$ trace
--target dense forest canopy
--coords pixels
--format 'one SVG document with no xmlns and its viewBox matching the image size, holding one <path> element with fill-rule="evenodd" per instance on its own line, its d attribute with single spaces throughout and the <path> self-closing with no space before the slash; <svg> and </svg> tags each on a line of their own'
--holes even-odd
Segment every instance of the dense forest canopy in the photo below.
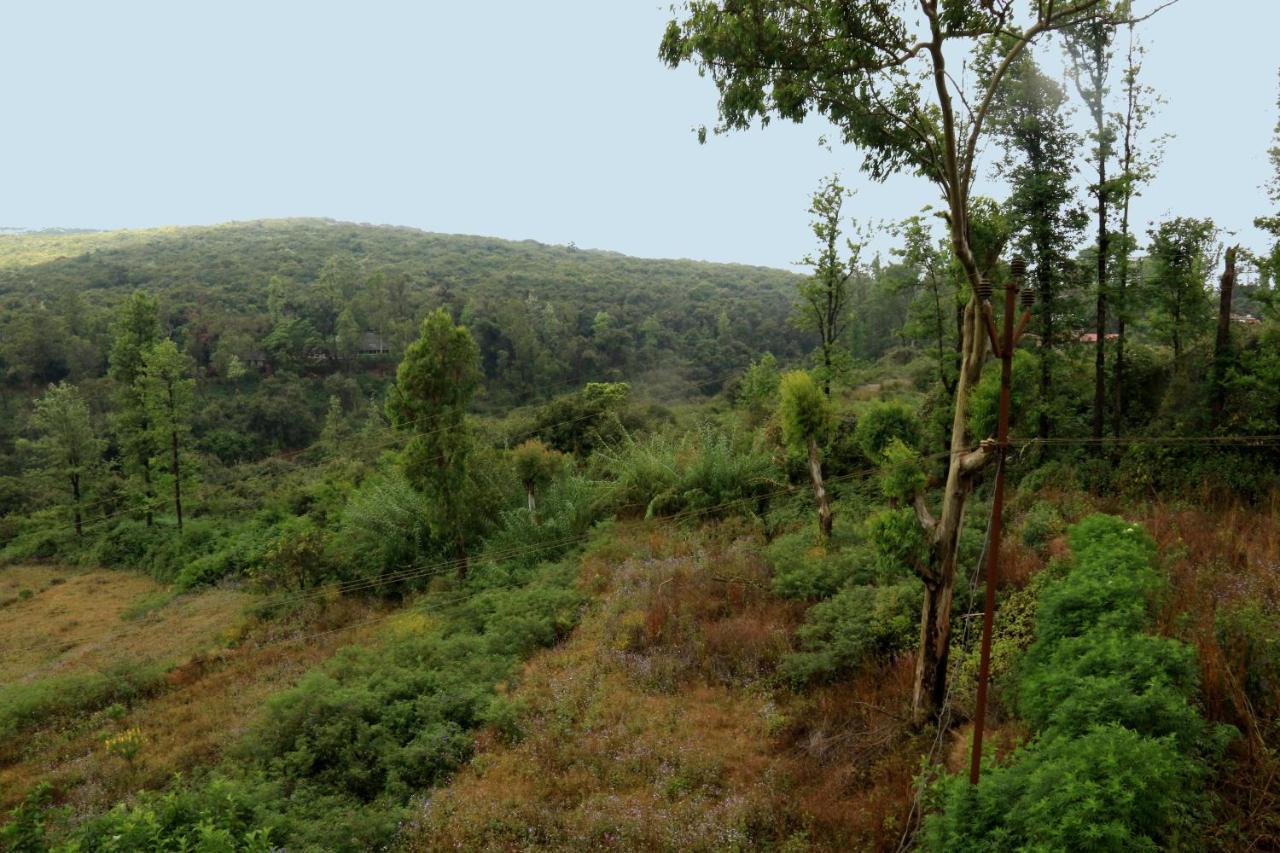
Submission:
<svg viewBox="0 0 1280 853">
<path fill-rule="evenodd" d="M 318 220 L 276 220 L 215 226 L 98 233 L 37 233 L 0 236 L 0 299 L 5 308 L 4 370 L 9 379 L 49 382 L 68 376 L 91 377 L 103 367 L 103 313 L 138 288 L 161 298 L 165 324 L 204 369 L 236 355 L 242 363 L 264 361 L 273 370 L 297 368 L 313 349 L 336 361 L 370 332 L 384 342 L 394 360 L 415 331 L 422 313 L 443 305 L 465 320 L 481 344 L 491 402 L 509 404 L 537 399 L 545 388 L 665 370 L 675 382 L 690 381 L 702 392 L 719 390 L 730 370 L 744 366 L 759 340 L 793 357 L 807 349 L 807 337 L 785 322 L 796 275 L 774 269 L 688 261 L 639 259 L 608 252 Z M 47 322 L 65 327 L 69 341 L 41 341 Z"/>
</svg>

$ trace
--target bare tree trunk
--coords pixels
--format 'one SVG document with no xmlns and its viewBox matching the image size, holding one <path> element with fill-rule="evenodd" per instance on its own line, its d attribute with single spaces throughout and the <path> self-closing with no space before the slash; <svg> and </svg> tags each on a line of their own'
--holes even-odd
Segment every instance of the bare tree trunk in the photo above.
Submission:
<svg viewBox="0 0 1280 853">
<path fill-rule="evenodd" d="M 1231 362 L 1230 319 L 1236 271 L 1237 246 L 1226 249 L 1224 271 L 1221 277 L 1220 300 L 1215 347 L 1212 411 L 1216 421 L 1222 417 L 1225 406 L 1225 392 L 1226 374 Z"/>
<path fill-rule="evenodd" d="M 526 485 L 527 503 L 527 509 L 531 515 L 536 515 L 536 503 L 534 493 L 533 485 Z"/>
<path fill-rule="evenodd" d="M 808 455 L 811 478 L 818 510 L 820 528 L 822 536 L 827 539 L 831 534 L 833 521 L 827 493 L 825 489 L 816 441 L 812 436 L 808 442 Z"/>
<path fill-rule="evenodd" d="M 946 696 L 946 676 L 951 636 L 951 607 L 956 580 L 958 542 L 967 498 L 973 487 L 977 475 L 993 456 L 991 442 L 985 441 L 977 449 L 967 450 L 968 396 L 980 377 L 986 354 L 987 340 L 980 307 L 975 296 L 964 309 L 962 363 L 955 394 L 950 460 L 940 516 L 935 520 L 920 495 L 915 500 L 916 514 L 925 528 L 930 548 L 927 562 L 917 568 L 925 588 L 913 697 L 913 714 L 917 723 L 925 723 L 941 708 Z"/>
</svg>

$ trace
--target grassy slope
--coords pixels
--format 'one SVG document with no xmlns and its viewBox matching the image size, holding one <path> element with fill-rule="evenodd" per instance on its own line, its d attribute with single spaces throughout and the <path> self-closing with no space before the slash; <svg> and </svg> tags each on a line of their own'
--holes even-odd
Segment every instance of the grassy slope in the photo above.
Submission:
<svg viewBox="0 0 1280 853">
<path fill-rule="evenodd" d="M 352 600 L 313 608 L 279 624 L 260 623 L 249 611 L 259 596 L 220 588 L 172 598 L 164 587 L 138 573 L 42 567 L 9 567 L 0 572 L 0 601 L 7 601 L 0 624 L 0 682 L 7 691 L 93 674 L 117 666 L 156 662 L 168 671 L 149 693 L 109 708 L 43 721 L 7 745 L 0 756 L 0 810 L 6 811 L 39 781 L 50 781 L 77 816 L 102 810 L 136 790 L 166 786 L 176 772 L 188 773 L 216 762 L 223 749 L 235 743 L 257 717 L 266 699 L 330 656 L 337 648 L 370 635 L 365 628 L 338 632 L 303 642 L 276 642 L 367 620 L 369 608 Z M 136 726 L 144 743 L 132 765 L 106 752 L 104 738 Z M 32 596 L 17 596 L 22 589 L 32 590 Z"/>
<path fill-rule="evenodd" d="M 896 843 L 908 804 L 921 742 L 880 709 L 909 701 L 909 661 L 873 667 L 846 683 L 798 694 L 771 686 L 770 675 L 790 644 L 804 606 L 768 594 L 769 568 L 759 553 L 762 541 L 751 525 L 727 522 L 700 530 L 676 530 L 663 525 L 639 524 L 617 527 L 613 543 L 584 560 L 580 583 L 596 600 L 571 639 L 531 661 L 513 697 L 527 709 L 518 733 L 490 732 L 479 754 L 448 788 L 426 796 L 403 841 L 406 849 L 642 849 L 665 850 L 886 848 Z"/>
<path fill-rule="evenodd" d="M 133 289 L 142 286 L 163 290 L 222 287 L 228 283 L 264 283 L 272 275 L 312 281 L 331 254 L 346 252 L 373 265 L 401 270 L 439 282 L 494 295 L 523 297 L 526 292 L 577 298 L 588 304 L 619 287 L 631 287 L 643 298 L 645 288 L 678 287 L 692 292 L 695 302 L 709 302 L 716 290 L 748 290 L 771 304 L 789 305 L 796 275 L 773 268 L 685 260 L 636 258 L 612 252 L 474 236 L 431 233 L 410 228 L 349 223 L 320 219 L 278 219 L 197 226 L 66 234 L 35 233 L 0 236 L 0 294 L 26 292 L 47 293 L 69 285 L 88 291 Z"/>
</svg>

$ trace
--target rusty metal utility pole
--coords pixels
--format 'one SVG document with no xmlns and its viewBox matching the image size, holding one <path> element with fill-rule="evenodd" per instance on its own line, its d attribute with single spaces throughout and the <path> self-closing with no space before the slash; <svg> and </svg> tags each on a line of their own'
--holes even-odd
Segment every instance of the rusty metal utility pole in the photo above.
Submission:
<svg viewBox="0 0 1280 853">
<path fill-rule="evenodd" d="M 1008 434 L 1013 350 L 1031 318 L 1030 308 L 1034 301 L 1034 291 L 1022 288 L 1027 271 L 1024 258 L 1014 257 L 1011 263 L 1012 280 L 1004 287 L 1004 309 L 1002 319 L 1002 334 L 997 334 L 991 304 L 992 284 L 984 279 L 979 289 L 985 323 L 993 353 L 1001 360 L 1001 381 L 999 403 L 997 443 L 997 469 L 994 490 L 990 536 L 986 549 L 987 561 L 984 611 L 970 775 L 970 784 L 977 784 L 980 777 L 981 754 L 986 712 L 996 587 L 998 578 L 998 557 L 1001 544 L 1006 454 L 1009 446 Z M 1023 310 L 1016 329 L 1013 320 L 1016 300 L 1020 289 Z"/>
</svg>

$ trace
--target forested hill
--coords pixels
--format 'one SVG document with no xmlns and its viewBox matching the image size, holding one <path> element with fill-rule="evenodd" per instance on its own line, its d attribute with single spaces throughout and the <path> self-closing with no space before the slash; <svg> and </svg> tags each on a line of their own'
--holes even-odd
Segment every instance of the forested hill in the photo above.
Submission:
<svg viewBox="0 0 1280 853">
<path fill-rule="evenodd" d="M 378 337 L 396 357 L 426 311 L 443 304 L 468 325 L 482 347 L 489 399 L 497 404 L 535 400 L 539 389 L 569 387 L 588 380 L 648 377 L 653 384 L 690 382 L 709 392 L 764 348 L 786 357 L 806 351 L 812 343 L 788 324 L 796 274 L 774 269 L 683 260 L 648 260 L 603 251 L 311 219 L 286 219 L 191 227 L 105 232 L 43 232 L 0 235 L 0 300 L 5 308 L 3 364 L 8 381 L 38 385 L 64 377 L 89 378 L 105 369 L 108 311 L 135 289 L 159 296 L 166 325 L 199 365 L 217 374 L 234 355 L 240 364 L 298 371 L 314 366 L 320 352 L 335 364 Z"/>
</svg>

